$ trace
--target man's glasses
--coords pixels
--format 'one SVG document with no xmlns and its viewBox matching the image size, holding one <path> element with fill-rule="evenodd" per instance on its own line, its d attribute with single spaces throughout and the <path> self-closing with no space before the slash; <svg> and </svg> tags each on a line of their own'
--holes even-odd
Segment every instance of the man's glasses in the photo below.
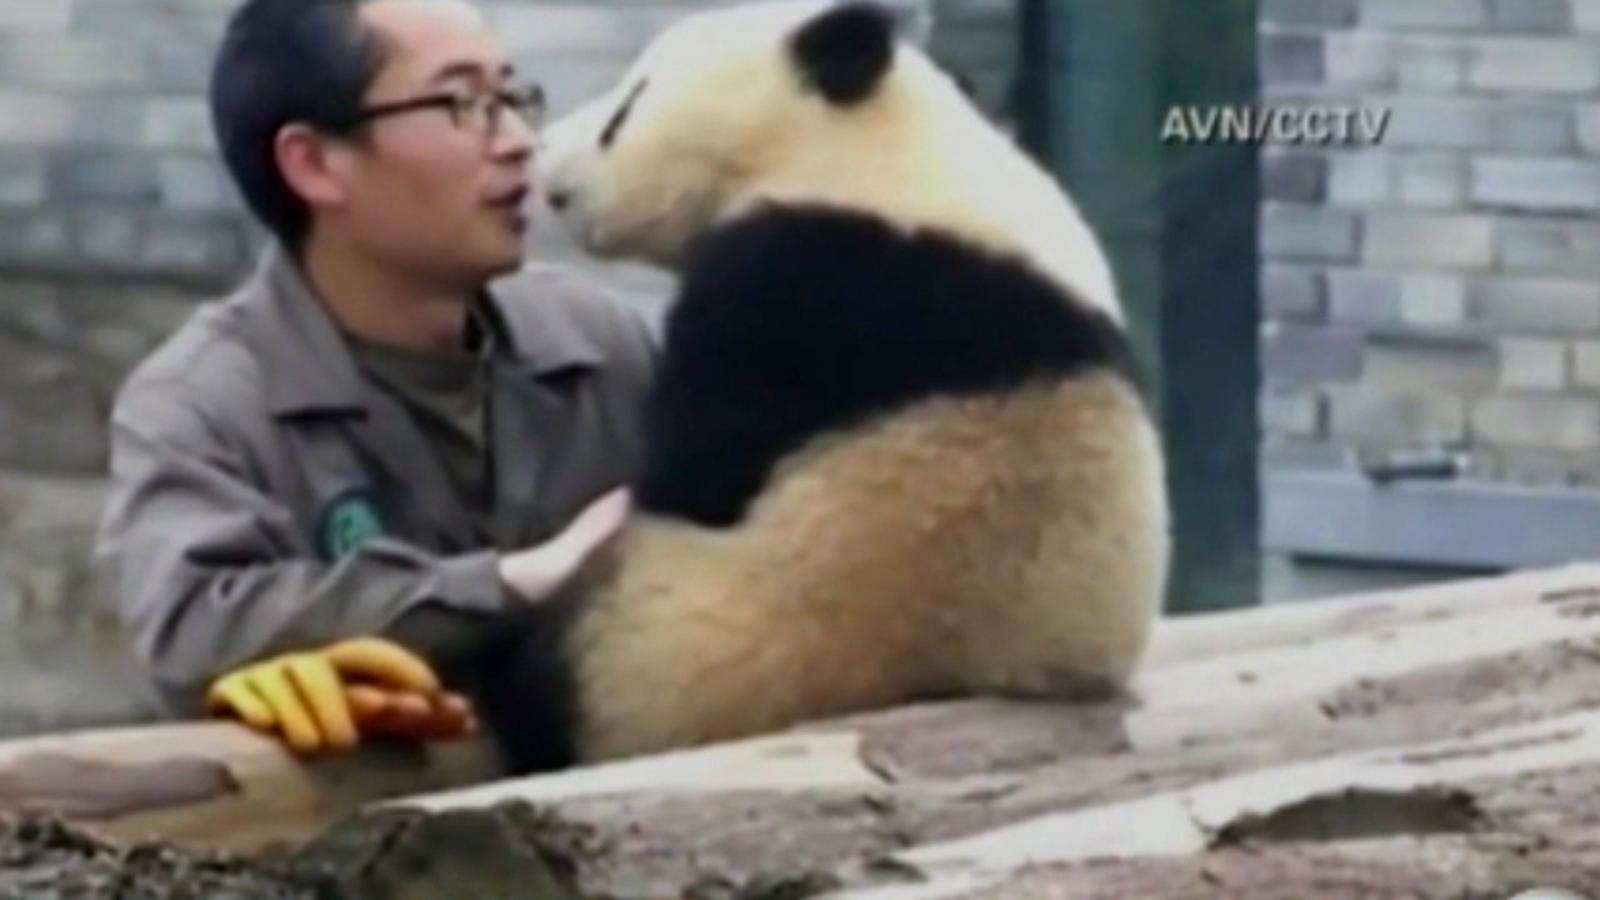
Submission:
<svg viewBox="0 0 1600 900">
<path fill-rule="evenodd" d="M 530 130 L 537 133 L 542 126 L 546 108 L 545 96 L 541 86 L 531 84 L 470 95 L 443 93 L 423 96 L 364 108 L 345 123 L 343 127 L 352 128 L 378 118 L 427 109 L 443 109 L 448 113 L 454 126 L 465 129 L 492 141 L 498 133 L 505 111 L 517 115 Z"/>
</svg>

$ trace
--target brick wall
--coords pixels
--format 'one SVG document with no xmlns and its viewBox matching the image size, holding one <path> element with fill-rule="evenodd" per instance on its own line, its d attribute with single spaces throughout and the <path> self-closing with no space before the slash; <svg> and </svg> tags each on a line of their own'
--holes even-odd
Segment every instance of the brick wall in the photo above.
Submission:
<svg viewBox="0 0 1600 900">
<path fill-rule="evenodd" d="M 131 366 L 168 334 L 199 299 L 214 296 L 243 276 L 261 241 L 216 159 L 203 97 L 213 47 L 236 0 L 0 0 L 0 361 L 0 572 L 0 682 L 0 734 L 142 716 L 108 595 L 85 563 L 103 492 L 106 417 L 113 392 Z M 486 0 L 481 3 L 523 69 L 546 85 L 557 113 L 609 84 L 654 33 L 687 10 L 718 4 L 688 0 Z M 1010 0 L 897 0 L 916 15 L 912 24 L 996 106 L 1007 92 Z M 644 302 L 656 302 L 671 285 L 660 273 L 631 265 L 595 268 Z M 548 221 L 538 223 L 537 256 L 574 260 L 574 251 Z"/>
<path fill-rule="evenodd" d="M 1262 0 L 1262 83 L 1269 101 L 1354 103 L 1393 110 L 1389 132 L 1379 145 L 1325 148 L 1271 147 L 1263 158 L 1263 423 L 1267 474 L 1350 471 L 1358 454 L 1459 447 L 1468 463 L 1457 493 L 1512 485 L 1577 496 L 1600 481 L 1600 155 L 1600 3 L 1595 0 Z M 1465 530 L 1472 523 L 1449 519 L 1441 507 L 1433 528 Z"/>
</svg>

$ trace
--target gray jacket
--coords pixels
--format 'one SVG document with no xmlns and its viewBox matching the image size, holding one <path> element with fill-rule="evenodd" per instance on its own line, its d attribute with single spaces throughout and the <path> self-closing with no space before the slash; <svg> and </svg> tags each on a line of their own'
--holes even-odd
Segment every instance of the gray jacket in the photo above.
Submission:
<svg viewBox="0 0 1600 900">
<path fill-rule="evenodd" d="M 98 556 L 116 586 L 130 637 L 170 712 L 193 714 L 207 684 L 221 672 L 262 657 L 358 634 L 386 632 L 411 613 L 489 614 L 511 602 L 496 572 L 496 551 L 524 548 L 555 533 L 590 500 L 633 475 L 640 452 L 639 411 L 654 368 L 655 341 L 642 315 L 556 267 L 532 267 L 489 287 L 514 344 L 514 361 L 496 365 L 490 378 L 495 474 L 494 547 L 483 546 L 420 433 L 393 399 L 362 378 L 334 325 L 292 262 L 271 250 L 254 276 L 232 297 L 203 307 L 130 375 L 116 399 L 111 426 L 112 491 L 99 534 Z"/>
</svg>

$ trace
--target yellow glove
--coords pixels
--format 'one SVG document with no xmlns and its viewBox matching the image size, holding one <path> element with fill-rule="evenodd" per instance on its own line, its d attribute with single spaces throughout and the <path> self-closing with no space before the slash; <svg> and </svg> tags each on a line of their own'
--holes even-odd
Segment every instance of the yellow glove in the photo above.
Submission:
<svg viewBox="0 0 1600 900">
<path fill-rule="evenodd" d="M 476 726 L 467 703 L 461 697 L 443 692 L 433 671 L 422 659 L 398 645 L 374 636 L 339 641 L 319 650 L 290 653 L 244 666 L 214 680 L 204 702 L 211 714 L 232 714 L 259 731 L 281 733 L 288 745 L 299 754 L 352 749 L 365 734 L 417 738 L 448 738 L 470 733 Z"/>
</svg>

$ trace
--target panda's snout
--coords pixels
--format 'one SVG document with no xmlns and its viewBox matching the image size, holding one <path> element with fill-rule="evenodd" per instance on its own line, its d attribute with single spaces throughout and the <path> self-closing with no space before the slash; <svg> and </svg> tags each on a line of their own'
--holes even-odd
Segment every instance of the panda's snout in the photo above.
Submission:
<svg viewBox="0 0 1600 900">
<path fill-rule="evenodd" d="M 571 194 L 569 190 L 558 188 L 552 188 L 547 193 L 547 202 L 552 209 L 558 212 L 564 211 L 569 206 L 571 199 Z"/>
</svg>

